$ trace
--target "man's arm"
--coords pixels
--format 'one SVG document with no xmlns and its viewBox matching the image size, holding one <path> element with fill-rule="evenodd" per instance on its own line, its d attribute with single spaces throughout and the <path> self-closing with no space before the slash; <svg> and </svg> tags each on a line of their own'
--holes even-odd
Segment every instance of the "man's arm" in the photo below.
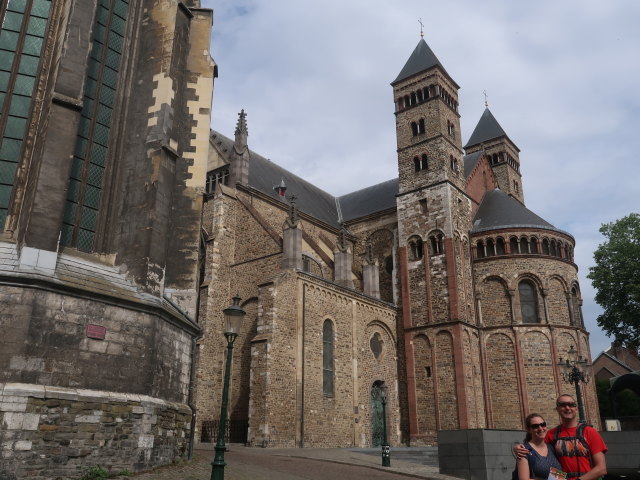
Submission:
<svg viewBox="0 0 640 480">
<path fill-rule="evenodd" d="M 599 452 L 592 455 L 592 460 L 593 466 L 589 472 L 585 473 L 580 476 L 581 480 L 595 480 L 600 477 L 606 475 L 607 472 L 605 456 L 604 452 Z"/>
</svg>

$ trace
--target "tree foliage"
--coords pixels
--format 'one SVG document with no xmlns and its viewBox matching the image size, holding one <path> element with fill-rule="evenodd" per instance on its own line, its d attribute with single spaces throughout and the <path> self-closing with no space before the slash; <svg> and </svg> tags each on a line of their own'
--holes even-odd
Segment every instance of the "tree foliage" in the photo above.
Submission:
<svg viewBox="0 0 640 480">
<path fill-rule="evenodd" d="M 600 231 L 607 240 L 599 246 L 594 254 L 595 266 L 590 267 L 590 272 L 588 276 L 597 292 L 595 299 L 598 304 L 603 307 L 604 311 L 597 319 L 598 324 L 608 336 L 612 336 L 623 345 L 634 349 L 640 347 L 640 214 L 634 213 L 614 222 L 602 225 Z"/>
</svg>

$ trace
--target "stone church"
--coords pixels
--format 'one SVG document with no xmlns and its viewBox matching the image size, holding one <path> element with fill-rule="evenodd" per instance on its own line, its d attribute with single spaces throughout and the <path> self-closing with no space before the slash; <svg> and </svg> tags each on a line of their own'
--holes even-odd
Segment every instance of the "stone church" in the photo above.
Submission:
<svg viewBox="0 0 640 480">
<path fill-rule="evenodd" d="M 553 398 L 564 389 L 556 364 L 572 346 L 589 359 L 588 337 L 580 313 L 581 298 L 573 256 L 574 239 L 525 208 L 518 149 L 487 109 L 463 150 L 461 141 L 456 84 L 422 39 L 392 84 L 398 139 L 398 178 L 335 198 L 249 149 L 247 115 L 241 111 L 234 139 L 210 130 L 213 86 L 218 69 L 209 52 L 213 13 L 197 0 L 9 0 L 0 3 L 0 429 L 0 478 L 74 478 L 93 465 L 138 471 L 186 457 L 194 443 L 212 441 L 219 413 L 225 343 L 222 333 L 222 311 L 238 293 L 247 316 L 235 349 L 231 386 L 230 439 L 256 446 L 365 446 L 381 444 L 383 394 L 391 445 L 433 442 L 437 429 L 520 428 L 524 415 L 533 409 L 553 418 Z M 599 423 L 594 390 L 590 384 L 585 395 L 589 420 Z"/>
<path fill-rule="evenodd" d="M 216 425 L 219 406 L 213 393 L 221 391 L 224 351 L 221 311 L 236 293 L 243 297 L 246 320 L 234 356 L 230 418 L 232 439 L 258 446 L 291 447 L 379 446 L 381 415 L 380 387 L 386 387 L 388 424 L 391 445 L 433 443 L 437 430 L 478 428 L 521 429 L 525 415 L 533 411 L 555 420 L 555 397 L 573 388 L 563 383 L 557 364 L 573 346 L 583 358 L 590 358 L 588 338 L 581 315 L 581 294 L 573 255 L 575 239 L 526 208 L 518 148 L 487 107 L 464 147 L 461 135 L 457 84 L 422 38 L 391 85 L 395 110 L 398 177 L 336 198 L 249 149 L 247 115 L 241 111 L 233 139 L 212 130 L 203 218 L 199 321 L 205 335 L 199 342 L 196 380 L 197 438 L 208 442 Z M 592 384 L 586 386 L 585 401 L 589 421 L 600 423 L 595 392 Z"/>
</svg>

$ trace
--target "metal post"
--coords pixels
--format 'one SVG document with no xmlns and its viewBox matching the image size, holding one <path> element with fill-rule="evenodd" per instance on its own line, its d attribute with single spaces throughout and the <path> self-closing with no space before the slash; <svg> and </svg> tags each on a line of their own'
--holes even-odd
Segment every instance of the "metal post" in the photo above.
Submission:
<svg viewBox="0 0 640 480">
<path fill-rule="evenodd" d="M 581 373 L 574 365 L 573 370 L 575 387 L 578 407 L 579 413 L 579 421 L 585 421 L 585 415 L 582 397 L 580 384 L 581 378 Z"/>
<path fill-rule="evenodd" d="M 224 455 L 226 448 L 224 439 L 226 431 L 229 380 L 231 369 L 231 364 L 233 344 L 237 335 L 235 334 L 225 335 L 227 342 L 227 355 L 222 396 L 221 410 L 220 417 L 218 435 L 217 441 L 215 447 L 215 454 L 212 466 L 211 480 L 224 480 L 224 468 L 226 464 L 224 460 Z"/>
<path fill-rule="evenodd" d="M 382 455 L 382 466 L 386 467 L 390 467 L 390 447 L 388 443 L 387 436 L 387 430 L 386 407 L 386 395 L 382 395 L 382 403 L 383 425 L 383 432 Z"/>
</svg>

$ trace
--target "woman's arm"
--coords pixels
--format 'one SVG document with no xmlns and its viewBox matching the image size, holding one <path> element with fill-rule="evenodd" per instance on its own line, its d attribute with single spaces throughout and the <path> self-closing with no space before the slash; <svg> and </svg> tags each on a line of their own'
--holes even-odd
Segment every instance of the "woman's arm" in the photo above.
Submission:
<svg viewBox="0 0 640 480">
<path fill-rule="evenodd" d="M 528 459 L 525 457 L 519 457 L 516 461 L 516 467 L 518 475 L 518 480 L 530 480 L 530 471 Z"/>
</svg>

